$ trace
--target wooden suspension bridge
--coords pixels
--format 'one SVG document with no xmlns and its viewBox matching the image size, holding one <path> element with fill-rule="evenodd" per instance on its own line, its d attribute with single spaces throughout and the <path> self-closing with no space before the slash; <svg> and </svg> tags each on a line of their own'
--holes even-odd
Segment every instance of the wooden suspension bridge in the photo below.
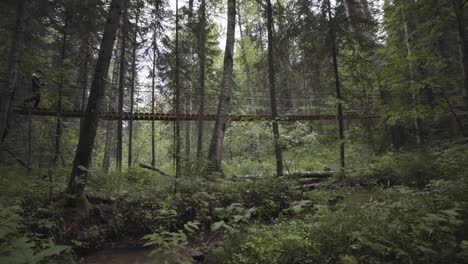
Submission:
<svg viewBox="0 0 468 264">
<path fill-rule="evenodd" d="M 122 112 L 122 120 L 147 121 L 175 121 L 177 116 L 173 113 L 159 113 L 136 112 L 132 113 L 126 112 Z M 323 120 L 333 120 L 337 118 L 337 116 L 332 114 L 310 114 L 306 115 L 288 115 L 278 116 L 277 121 L 300 121 Z M 247 122 L 256 121 L 267 121 L 271 120 L 271 115 L 230 115 L 226 118 L 228 122 L 239 122 L 243 121 Z M 21 115 L 48 116 L 57 116 L 57 111 L 49 109 L 41 109 L 15 108 L 14 112 Z M 349 113 L 345 113 L 342 119 L 375 119 L 380 117 L 380 115 L 373 113 L 367 114 Z M 69 111 L 62 111 L 59 115 L 63 118 L 82 118 L 87 113 L 77 110 L 71 110 Z M 116 112 L 102 112 L 99 117 L 104 120 L 120 120 L 120 113 Z M 179 116 L 181 121 L 194 121 L 198 120 L 198 114 L 189 114 L 183 113 Z M 216 121 L 216 115 L 214 114 L 204 114 L 204 121 Z"/>
</svg>

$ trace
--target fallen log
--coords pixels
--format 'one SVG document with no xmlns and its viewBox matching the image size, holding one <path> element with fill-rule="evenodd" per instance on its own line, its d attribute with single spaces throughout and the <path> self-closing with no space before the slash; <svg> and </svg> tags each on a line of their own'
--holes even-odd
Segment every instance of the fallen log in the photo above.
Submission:
<svg viewBox="0 0 468 264">
<path fill-rule="evenodd" d="M 332 176 L 334 172 L 330 171 L 326 171 L 324 172 L 299 172 L 290 174 L 286 177 L 297 178 L 318 178 L 323 179 L 328 178 Z"/>
<path fill-rule="evenodd" d="M 326 179 L 322 178 L 302 178 L 298 179 L 298 181 L 299 183 L 305 185 L 307 184 L 318 183 L 322 182 Z"/>
<path fill-rule="evenodd" d="M 139 167 L 146 169 L 147 169 L 160 173 L 161 175 L 168 176 L 172 176 L 159 169 L 153 166 L 142 163 L 141 164 L 140 162 Z"/>
<path fill-rule="evenodd" d="M 252 176 L 232 176 L 234 177 L 226 178 L 231 180 L 233 181 L 240 180 L 260 180 L 269 179 L 269 177 Z"/>
<path fill-rule="evenodd" d="M 301 185 L 291 187 L 292 189 L 301 190 L 311 190 L 316 188 L 321 185 L 320 184 L 320 183 L 315 183 L 311 184 Z"/>
</svg>

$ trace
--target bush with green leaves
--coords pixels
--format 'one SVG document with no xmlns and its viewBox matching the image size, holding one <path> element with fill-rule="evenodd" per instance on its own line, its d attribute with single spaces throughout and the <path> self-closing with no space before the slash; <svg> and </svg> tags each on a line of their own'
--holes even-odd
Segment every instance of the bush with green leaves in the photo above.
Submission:
<svg viewBox="0 0 468 264">
<path fill-rule="evenodd" d="M 245 233 L 240 242 L 238 236 L 232 241 L 226 240 L 225 249 L 228 254 L 228 263 L 360 263 L 466 263 L 468 259 L 466 244 L 468 240 L 467 227 L 468 196 L 466 192 L 468 180 L 465 178 L 456 182 L 438 181 L 431 185 L 424 191 L 420 191 L 401 188 L 384 191 L 385 197 L 361 205 L 344 203 L 333 210 L 322 207 L 314 214 L 305 219 L 283 222 L 270 226 L 262 226 Z"/>
<path fill-rule="evenodd" d="M 70 247 L 55 244 L 52 239 L 39 237 L 37 234 L 24 234 L 25 229 L 23 216 L 21 216 L 22 210 L 19 206 L 15 206 L 11 207 L 0 207 L 0 263 L 19 264 L 53 263 L 58 263 L 71 262 Z"/>
<path fill-rule="evenodd" d="M 200 222 L 195 221 L 184 224 L 183 229 L 178 230 L 173 232 L 162 227 L 158 228 L 154 233 L 144 236 L 142 240 L 146 240 L 145 246 L 151 246 L 155 248 L 150 254 L 150 256 L 154 257 L 157 263 L 167 263 L 175 257 L 170 255 L 175 253 L 179 250 L 183 250 L 188 243 L 188 235 L 200 230 L 199 229 Z M 191 263 L 186 261 L 178 261 L 175 263 Z M 172 261 L 169 263 L 173 263 Z"/>
<path fill-rule="evenodd" d="M 242 204 L 238 203 L 234 203 L 226 207 L 220 208 L 215 208 L 215 213 L 220 221 L 214 222 L 211 226 L 211 230 L 214 231 L 221 229 L 227 230 L 228 232 L 232 232 L 239 228 L 242 224 L 246 224 L 251 218 L 253 214 L 258 210 L 254 207 L 250 208 L 244 208 Z"/>
<path fill-rule="evenodd" d="M 403 153 L 389 152 L 384 155 L 373 160 L 369 166 L 363 173 L 366 178 L 375 180 L 379 185 L 387 187 L 398 185 L 412 186 L 415 187 L 424 188 L 431 179 L 437 179 L 440 175 L 439 170 L 435 161 L 435 157 L 431 154 L 427 152 L 411 152 Z"/>
<path fill-rule="evenodd" d="M 434 161 L 438 168 L 442 178 L 448 179 L 455 180 L 468 174 L 468 163 L 465 161 L 468 156 L 468 144 L 462 141 L 463 142 L 457 142 L 434 149 L 435 153 L 435 161 Z"/>
<path fill-rule="evenodd" d="M 233 204 L 240 204 L 244 208 L 249 208 L 256 207 L 256 211 L 252 214 L 254 218 L 264 220 L 272 220 L 279 216 L 282 211 L 290 206 L 292 202 L 301 198 L 301 194 L 296 190 L 290 188 L 293 183 L 285 179 L 271 178 L 252 181 L 248 180 L 232 181 L 223 181 L 209 182 L 203 179 L 194 177 L 192 178 L 184 178 L 178 182 L 178 194 L 170 196 L 171 208 L 177 213 L 175 226 L 179 228 L 188 221 L 200 221 L 203 226 L 208 228 L 213 222 L 224 220 L 225 216 L 222 211 Z"/>
<path fill-rule="evenodd" d="M 293 186 L 293 182 L 282 178 L 269 178 L 253 181 L 243 181 L 227 183 L 218 186 L 219 193 L 224 194 L 222 197 L 222 206 L 226 207 L 234 203 L 240 203 L 246 208 L 256 207 L 257 208 L 253 216 L 255 218 L 265 220 L 271 220 L 276 218 L 284 209 L 289 208 L 290 204 L 295 201 L 300 200 L 302 196 L 298 191 L 291 188 Z"/>
</svg>

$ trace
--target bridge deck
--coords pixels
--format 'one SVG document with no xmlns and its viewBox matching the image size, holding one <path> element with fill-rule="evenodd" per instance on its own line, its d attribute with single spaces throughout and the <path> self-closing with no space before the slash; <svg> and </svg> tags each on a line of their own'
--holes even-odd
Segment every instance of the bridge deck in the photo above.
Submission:
<svg viewBox="0 0 468 264">
<path fill-rule="evenodd" d="M 125 112 L 121 115 L 123 120 L 149 121 L 153 120 L 158 121 L 175 121 L 176 117 L 174 113 L 155 113 L 155 114 L 143 112 L 139 113 L 138 112 L 134 113 Z M 309 115 L 286 115 L 277 117 L 279 121 L 290 121 L 313 120 L 331 120 L 336 119 L 336 115 L 326 114 Z M 13 110 L 20 115 L 27 115 L 29 114 L 37 116 L 56 116 L 58 112 L 48 109 L 31 109 L 17 108 Z M 227 117 L 227 121 L 266 121 L 271 120 L 271 116 L 267 115 L 231 115 Z M 373 119 L 381 117 L 377 114 L 367 114 L 363 115 L 354 113 L 348 113 L 343 116 L 344 119 Z M 61 116 L 65 118 L 79 118 L 84 116 L 83 112 L 76 110 L 66 111 L 61 112 Z M 101 119 L 108 120 L 119 120 L 119 112 L 103 112 L 100 116 Z M 184 113 L 180 115 L 180 120 L 185 121 L 194 121 L 198 120 L 198 114 L 186 114 Z M 204 120 L 209 121 L 215 121 L 216 115 L 212 114 L 205 114 Z"/>
</svg>

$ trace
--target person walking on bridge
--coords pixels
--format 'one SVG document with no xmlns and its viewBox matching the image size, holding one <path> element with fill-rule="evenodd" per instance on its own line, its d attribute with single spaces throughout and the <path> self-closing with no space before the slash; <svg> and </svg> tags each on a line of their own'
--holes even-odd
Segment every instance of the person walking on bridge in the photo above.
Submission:
<svg viewBox="0 0 468 264">
<path fill-rule="evenodd" d="M 31 78 L 32 82 L 32 89 L 33 97 L 29 98 L 24 101 L 24 105 L 25 105 L 32 102 L 34 108 L 38 108 L 41 98 L 41 90 L 45 85 L 45 84 L 42 77 L 42 72 L 38 70 L 33 73 Z"/>
</svg>

